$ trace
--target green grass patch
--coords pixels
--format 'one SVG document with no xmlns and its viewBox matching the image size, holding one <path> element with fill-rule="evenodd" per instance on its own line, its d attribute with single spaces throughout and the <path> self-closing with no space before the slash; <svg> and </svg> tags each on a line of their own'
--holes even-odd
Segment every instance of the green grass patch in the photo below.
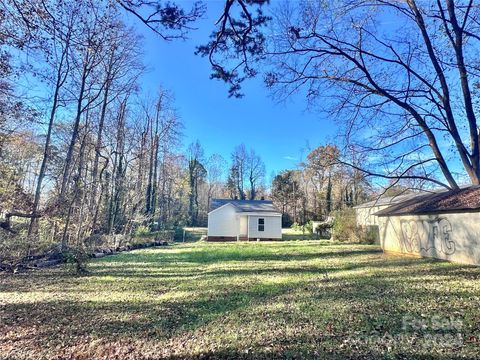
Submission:
<svg viewBox="0 0 480 360">
<path fill-rule="evenodd" d="M 385 255 L 375 246 L 338 244 L 328 241 L 305 241 L 218 243 L 199 242 L 179 243 L 169 247 L 133 251 L 92 261 L 89 276 L 71 277 L 63 267 L 20 274 L 0 274 L 0 358 L 169 358 L 173 359 L 194 358 L 335 358 L 414 358 L 425 359 L 476 358 L 480 350 L 480 293 L 480 268 L 430 260 L 423 260 Z"/>
<path fill-rule="evenodd" d="M 179 242 L 195 242 L 201 240 L 202 238 L 207 236 L 207 228 L 205 227 L 185 227 L 181 228 L 177 228 L 176 231 L 175 236 L 175 240 Z"/>
<path fill-rule="evenodd" d="M 316 240 L 320 239 L 318 235 L 305 230 L 305 231 L 289 228 L 283 228 L 282 231 L 282 239 L 285 240 L 289 241 L 296 240 L 310 240 L 314 239 Z"/>
</svg>

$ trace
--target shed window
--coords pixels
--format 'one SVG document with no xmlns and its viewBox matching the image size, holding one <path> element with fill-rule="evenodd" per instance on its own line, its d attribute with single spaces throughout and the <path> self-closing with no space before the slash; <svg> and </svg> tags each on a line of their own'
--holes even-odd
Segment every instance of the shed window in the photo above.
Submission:
<svg viewBox="0 0 480 360">
<path fill-rule="evenodd" d="M 258 231 L 264 231 L 264 230 L 265 219 L 263 218 L 259 218 L 258 221 Z"/>
</svg>

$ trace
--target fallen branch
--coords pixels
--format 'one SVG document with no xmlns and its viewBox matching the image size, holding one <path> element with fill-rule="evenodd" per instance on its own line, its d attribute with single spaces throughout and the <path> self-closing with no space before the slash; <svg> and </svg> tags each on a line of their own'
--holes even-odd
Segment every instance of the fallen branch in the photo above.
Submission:
<svg viewBox="0 0 480 360">
<path fill-rule="evenodd" d="M 5 216 L 5 220 L 4 221 L 0 221 L 0 228 L 10 232 L 11 233 L 16 234 L 17 232 L 11 228 L 11 218 L 13 217 L 30 218 L 30 219 L 34 218 L 38 218 L 42 217 L 42 214 L 38 213 L 33 213 L 27 214 L 29 213 L 23 213 L 15 211 L 4 214 L 6 215 Z"/>
</svg>

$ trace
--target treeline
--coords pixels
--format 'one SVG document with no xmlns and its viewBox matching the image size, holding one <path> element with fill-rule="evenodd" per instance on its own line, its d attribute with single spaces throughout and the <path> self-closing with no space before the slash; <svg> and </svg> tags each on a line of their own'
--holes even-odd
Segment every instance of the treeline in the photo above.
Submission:
<svg viewBox="0 0 480 360">
<path fill-rule="evenodd" d="M 53 246 L 62 251 L 74 247 L 82 247 L 103 236 L 126 235 L 190 226 L 205 226 L 210 200 L 214 197 L 233 197 L 254 199 L 265 194 L 264 178 L 265 166 L 254 150 L 239 144 L 232 153 L 231 162 L 216 154 L 207 156 L 199 142 L 192 143 L 184 151 L 182 140 L 183 124 L 176 111 L 173 94 L 159 86 L 155 95 L 147 95 L 138 80 L 146 70 L 142 62 L 142 42 L 135 30 L 126 25 L 118 2 L 86 1 L 62 2 L 55 1 L 2 3 L 0 14 L 1 40 L 0 157 L 0 236 L 3 252 L 30 255 Z"/>
<path fill-rule="evenodd" d="M 90 236 L 105 234 L 133 234 L 141 225 L 152 230 L 199 223 L 199 213 L 208 209 L 199 199 L 204 188 L 209 188 L 210 196 L 216 194 L 217 185 L 198 169 L 212 167 L 200 156 L 196 165 L 191 152 L 182 152 L 182 123 L 174 107 L 173 94 L 160 87 L 154 96 L 144 94 L 138 80 L 145 70 L 142 61 L 142 42 L 135 30 L 126 25 L 118 2 L 85 0 L 68 2 L 48 1 L 37 2 L 17 1 L 1 3 L 0 72 L 0 237 L 3 249 L 22 249 L 26 255 L 51 246 L 64 249 L 74 246 L 82 246 Z"/>
<path fill-rule="evenodd" d="M 170 174 L 183 167 L 176 154 L 181 128 L 179 119 L 173 108 L 172 96 L 161 88 L 154 99 L 142 95 L 137 80 L 144 70 L 141 58 L 142 43 L 134 30 L 126 26 L 116 6 L 109 2 L 24 2 L 21 10 L 12 5 L 3 7 L 2 28 L 7 34 L 2 45 L 2 67 L 5 71 L 2 110 L 0 148 L 2 159 L 0 170 L 2 226 L 9 234 L 21 236 L 28 243 L 47 241 L 61 244 L 62 248 L 79 243 L 92 234 L 131 233 L 137 224 L 152 218 L 156 215 L 157 184 L 162 184 L 163 197 L 174 200 L 178 190 L 170 180 Z M 167 201 L 166 216 L 174 217 L 180 206 L 176 201 Z"/>
<path fill-rule="evenodd" d="M 269 185 L 265 178 L 265 164 L 256 152 L 242 144 L 235 146 L 228 160 L 217 154 L 207 155 L 198 140 L 183 149 L 182 138 L 183 124 L 176 111 L 173 94 L 159 86 L 155 95 L 148 95 L 141 87 L 138 80 L 145 71 L 142 61 L 142 42 L 135 30 L 126 25 L 118 1 L 74 1 L 2 2 L 0 14 L 0 159 L 0 238 L 3 251 L 31 254 L 52 246 L 62 250 L 73 247 L 82 247 L 94 235 L 129 235 L 141 230 L 155 231 L 187 226 L 206 226 L 208 209 L 212 198 L 257 199 L 270 196 L 283 212 L 285 225 L 295 222 L 302 223 L 327 217 L 332 211 L 356 204 L 366 196 L 368 185 L 359 172 L 338 164 L 338 149 L 334 146 L 320 147 L 312 151 L 298 169 L 285 171 L 277 175 Z"/>
<path fill-rule="evenodd" d="M 283 171 L 274 177 L 271 187 L 271 196 L 278 209 L 282 211 L 283 217 L 283 226 L 289 226 L 295 223 L 303 225 L 312 220 L 324 221 L 333 216 L 334 212 L 360 204 L 372 196 L 373 189 L 364 172 L 354 167 L 345 165 L 340 161 L 341 153 L 336 145 L 325 145 L 313 149 L 299 165 L 297 169 Z M 343 158 L 348 157 L 352 164 L 359 164 L 358 153 L 343 154 Z"/>
<path fill-rule="evenodd" d="M 244 200 L 248 199 L 252 200 L 261 198 L 266 196 L 265 177 L 265 165 L 260 156 L 255 153 L 254 149 L 247 149 L 243 143 L 235 147 L 230 156 L 230 163 L 219 154 L 214 154 L 207 158 L 201 145 L 198 141 L 188 146 L 186 156 L 188 166 L 188 187 L 189 191 L 188 202 L 188 218 L 185 223 L 192 226 L 207 226 L 207 214 L 209 210 L 211 199 L 216 198 L 227 198 Z"/>
</svg>

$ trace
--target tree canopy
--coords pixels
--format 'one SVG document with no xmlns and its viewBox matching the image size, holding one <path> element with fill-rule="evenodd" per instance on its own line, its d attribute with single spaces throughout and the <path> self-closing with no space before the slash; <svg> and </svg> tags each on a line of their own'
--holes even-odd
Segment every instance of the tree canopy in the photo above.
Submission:
<svg viewBox="0 0 480 360">
<path fill-rule="evenodd" d="M 448 188 L 457 188 L 463 173 L 471 184 L 480 184 L 480 161 L 478 123 L 478 95 L 479 71 L 476 60 L 479 54 L 479 9 L 472 1 L 420 2 L 413 0 L 401 2 L 352 0 L 340 2 L 295 2 L 276 5 L 261 1 L 244 3 L 240 17 L 244 19 L 250 34 L 243 39 L 235 30 L 237 23 L 229 20 L 215 31 L 212 41 L 198 50 L 202 55 L 208 55 L 212 63 L 212 76 L 230 84 L 230 95 L 239 95 L 241 82 L 249 77 L 261 74 L 267 84 L 279 97 L 284 98 L 294 93 L 303 93 L 308 103 L 317 106 L 335 116 L 342 125 L 342 134 L 345 146 L 367 154 L 370 161 L 361 167 L 368 175 L 394 179 L 426 180 Z M 263 16 L 255 21 L 252 14 L 261 14 L 268 7 L 272 16 Z M 228 59 L 218 64 L 223 54 Z M 223 14 L 222 19 L 231 19 Z"/>
</svg>

